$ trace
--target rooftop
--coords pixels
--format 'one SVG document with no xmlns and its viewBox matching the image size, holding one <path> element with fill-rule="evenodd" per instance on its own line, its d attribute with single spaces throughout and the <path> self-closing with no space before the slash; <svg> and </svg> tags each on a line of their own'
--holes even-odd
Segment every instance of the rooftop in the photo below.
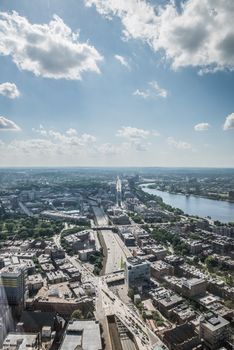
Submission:
<svg viewBox="0 0 234 350">
<path fill-rule="evenodd" d="M 101 350 L 102 348 L 101 340 L 99 323 L 95 321 L 82 321 L 70 321 L 67 328 L 65 337 L 61 346 L 60 350 L 74 350 L 79 348 L 79 346 L 84 350 Z"/>
<path fill-rule="evenodd" d="M 212 331 L 219 330 L 217 329 L 221 328 L 225 326 L 227 326 L 230 324 L 229 321 L 228 321 L 219 315 L 211 312 L 209 312 L 202 318 L 201 322 L 206 325 L 206 327 L 210 329 Z"/>
</svg>

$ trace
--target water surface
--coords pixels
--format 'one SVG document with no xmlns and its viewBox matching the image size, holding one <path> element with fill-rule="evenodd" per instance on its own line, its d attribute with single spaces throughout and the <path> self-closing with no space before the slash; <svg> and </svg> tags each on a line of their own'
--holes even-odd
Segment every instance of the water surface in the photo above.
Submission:
<svg viewBox="0 0 234 350">
<path fill-rule="evenodd" d="M 214 220 L 218 220 L 224 223 L 230 222 L 234 222 L 234 203 L 209 199 L 204 198 L 196 196 L 191 196 L 193 195 L 188 196 L 181 194 L 173 194 L 155 189 L 150 189 L 145 184 L 140 186 L 145 192 L 159 196 L 163 199 L 164 203 L 171 205 L 173 207 L 181 209 L 186 214 L 195 216 L 204 217 L 210 216 Z"/>
</svg>

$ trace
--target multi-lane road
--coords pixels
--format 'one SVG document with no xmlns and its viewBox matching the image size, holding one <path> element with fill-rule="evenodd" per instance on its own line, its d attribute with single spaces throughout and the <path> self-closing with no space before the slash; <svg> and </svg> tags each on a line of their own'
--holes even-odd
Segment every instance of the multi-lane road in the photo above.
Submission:
<svg viewBox="0 0 234 350">
<path fill-rule="evenodd" d="M 104 230 L 98 233 L 102 235 L 102 236 L 107 252 L 105 267 L 105 275 L 122 269 L 125 262 L 127 258 L 131 256 L 131 254 L 127 247 L 123 243 L 118 235 L 111 230 Z M 108 218 L 104 212 L 103 209 L 97 206 L 93 206 L 93 210 L 96 218 L 96 222 L 99 227 L 108 226 Z"/>
<path fill-rule="evenodd" d="M 133 335 L 139 350 L 150 350 L 154 349 L 156 345 L 160 346 L 164 345 L 161 341 L 131 308 L 127 305 L 117 296 L 110 290 L 106 282 L 105 276 L 95 276 L 88 268 L 88 267 L 81 263 L 77 257 L 72 257 L 66 254 L 66 259 L 82 273 L 82 281 L 92 283 L 95 289 L 95 301 L 96 317 L 104 326 L 104 333 L 107 344 L 107 348 L 111 350 L 111 344 L 108 332 L 107 321 L 106 317 L 109 315 L 116 315 L 125 326 Z M 115 234 L 111 230 L 107 240 L 107 248 L 110 243 L 114 247 L 108 251 L 108 255 L 111 255 L 115 250 L 115 258 L 109 257 L 109 265 L 108 270 L 112 272 L 119 269 L 119 257 L 122 257 L 124 262 L 126 259 L 126 251 L 115 238 L 110 236 Z M 54 235 L 54 243 L 61 249 L 61 235 Z M 102 224 L 104 219 L 100 218 Z M 118 251 L 120 255 L 116 252 Z"/>
</svg>

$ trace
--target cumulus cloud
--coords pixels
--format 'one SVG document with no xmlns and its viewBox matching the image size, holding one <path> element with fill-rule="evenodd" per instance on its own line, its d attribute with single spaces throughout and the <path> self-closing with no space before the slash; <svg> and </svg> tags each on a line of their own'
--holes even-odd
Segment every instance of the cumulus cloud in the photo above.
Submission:
<svg viewBox="0 0 234 350">
<path fill-rule="evenodd" d="M 117 55 L 114 56 L 117 61 L 121 63 L 121 65 L 122 65 L 128 68 L 129 70 L 130 68 L 130 66 L 126 58 L 120 55 L 115 54 Z"/>
<path fill-rule="evenodd" d="M 83 147 L 87 145 L 91 146 L 92 143 L 96 142 L 96 137 L 92 135 L 85 133 L 78 135 L 78 132 L 74 129 L 69 129 L 64 133 L 54 130 L 45 130 L 43 127 L 36 131 L 38 132 L 42 135 L 46 136 L 59 143 L 64 147 L 68 146 Z"/>
<path fill-rule="evenodd" d="M 172 137 L 168 137 L 167 140 L 168 145 L 175 148 L 182 150 L 187 150 L 192 148 L 192 145 L 187 142 L 183 141 L 178 141 L 176 140 Z"/>
<path fill-rule="evenodd" d="M 19 126 L 14 122 L 13 121 L 6 118 L 2 116 L 0 116 L 0 131 L 19 131 L 21 130 Z"/>
<path fill-rule="evenodd" d="M 6 82 L 1 84 L 0 85 L 0 94 L 11 99 L 14 99 L 20 96 L 20 93 L 17 87 L 14 83 Z"/>
<path fill-rule="evenodd" d="M 160 87 L 157 81 L 153 81 L 148 83 L 149 86 L 150 87 L 144 90 L 140 90 L 138 89 L 135 91 L 133 93 L 134 96 L 139 96 L 145 99 L 150 98 L 167 98 L 168 96 L 168 91 L 165 89 Z"/>
<path fill-rule="evenodd" d="M 149 140 L 148 142 L 149 137 L 159 136 L 158 132 L 154 130 L 150 130 L 142 129 L 134 127 L 126 126 L 128 127 L 123 127 L 118 130 L 116 134 L 117 138 L 118 137 L 124 138 L 127 142 L 122 145 L 127 148 L 132 148 L 132 147 L 137 151 L 147 151 L 149 148 L 150 144 Z"/>
<path fill-rule="evenodd" d="M 232 113 L 226 117 L 225 122 L 223 126 L 223 130 L 225 130 L 225 131 L 230 129 L 234 129 L 234 113 Z"/>
<path fill-rule="evenodd" d="M 124 142 L 116 145 L 111 143 L 98 143 L 97 138 L 93 135 L 86 133 L 79 134 L 77 130 L 73 128 L 71 128 L 63 132 L 57 130 L 47 129 L 41 124 L 38 128 L 34 128 L 33 132 L 38 135 L 34 138 L 26 139 L 14 139 L 6 143 L 0 143 L 1 151 L 2 155 L 6 154 L 12 158 L 17 157 L 22 160 L 38 159 L 43 162 L 47 162 L 50 158 L 52 161 L 62 159 L 65 161 L 71 158 L 71 154 L 73 160 L 82 159 L 84 163 L 86 160 L 101 157 L 108 157 L 117 156 L 120 154 L 124 154 L 131 149 L 130 143 Z M 1 126 L 1 119 L 0 124 Z"/>
<path fill-rule="evenodd" d="M 77 130 L 73 128 L 71 128 L 67 130 L 66 133 L 67 135 L 72 136 L 76 136 L 77 134 Z"/>
<path fill-rule="evenodd" d="M 122 127 L 122 128 L 118 130 L 116 135 L 119 137 L 121 137 L 125 138 L 129 140 L 140 140 L 145 139 L 150 135 L 150 131 L 149 130 L 141 129 L 133 127 L 128 126 L 126 127 Z"/>
<path fill-rule="evenodd" d="M 129 1 L 123 0 L 85 0 L 86 6 L 95 6 L 97 11 L 102 15 L 109 19 L 117 16 L 121 20 L 123 27 L 123 33 L 125 40 L 130 38 L 139 39 L 145 42 L 155 51 L 164 51 L 164 57 L 170 61 L 173 68 L 176 69 L 188 66 L 200 67 L 200 72 L 206 73 L 224 69 L 234 70 L 234 29 L 233 25 L 234 9 L 234 4 L 233 0 L 187 0 L 176 6 L 176 1 L 169 1 L 163 6 L 155 6 L 144 0 L 133 0 Z"/>
<path fill-rule="evenodd" d="M 205 131 L 209 129 L 210 128 L 210 124 L 208 123 L 203 122 L 203 123 L 196 124 L 194 127 L 194 130 L 197 131 Z"/>
<path fill-rule="evenodd" d="M 7 56 L 11 56 L 13 61 L 19 69 L 32 72 L 37 76 L 58 79 L 62 78 L 72 80 L 80 80 L 83 73 L 88 71 L 100 73 L 98 63 L 103 59 L 99 52 L 94 47 L 87 43 L 81 43 L 79 39 L 79 33 L 71 30 L 63 21 L 60 17 L 54 15 L 52 20 L 47 24 L 31 24 L 26 18 L 21 16 L 16 12 L 8 13 L 4 12 L 0 12 L 0 55 Z"/>
</svg>

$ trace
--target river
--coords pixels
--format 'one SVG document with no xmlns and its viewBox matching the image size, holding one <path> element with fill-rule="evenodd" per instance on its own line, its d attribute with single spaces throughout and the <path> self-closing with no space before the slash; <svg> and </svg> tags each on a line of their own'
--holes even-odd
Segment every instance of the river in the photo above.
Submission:
<svg viewBox="0 0 234 350">
<path fill-rule="evenodd" d="M 192 196 L 193 195 L 188 196 L 181 194 L 173 194 L 155 189 L 149 189 L 146 184 L 140 186 L 146 193 L 153 194 L 159 196 L 163 199 L 164 203 L 171 205 L 173 207 L 181 209 L 185 214 L 202 217 L 204 218 L 208 216 L 214 220 L 218 220 L 224 223 L 230 222 L 234 222 L 234 203 L 203 198 L 204 197 Z"/>
</svg>

